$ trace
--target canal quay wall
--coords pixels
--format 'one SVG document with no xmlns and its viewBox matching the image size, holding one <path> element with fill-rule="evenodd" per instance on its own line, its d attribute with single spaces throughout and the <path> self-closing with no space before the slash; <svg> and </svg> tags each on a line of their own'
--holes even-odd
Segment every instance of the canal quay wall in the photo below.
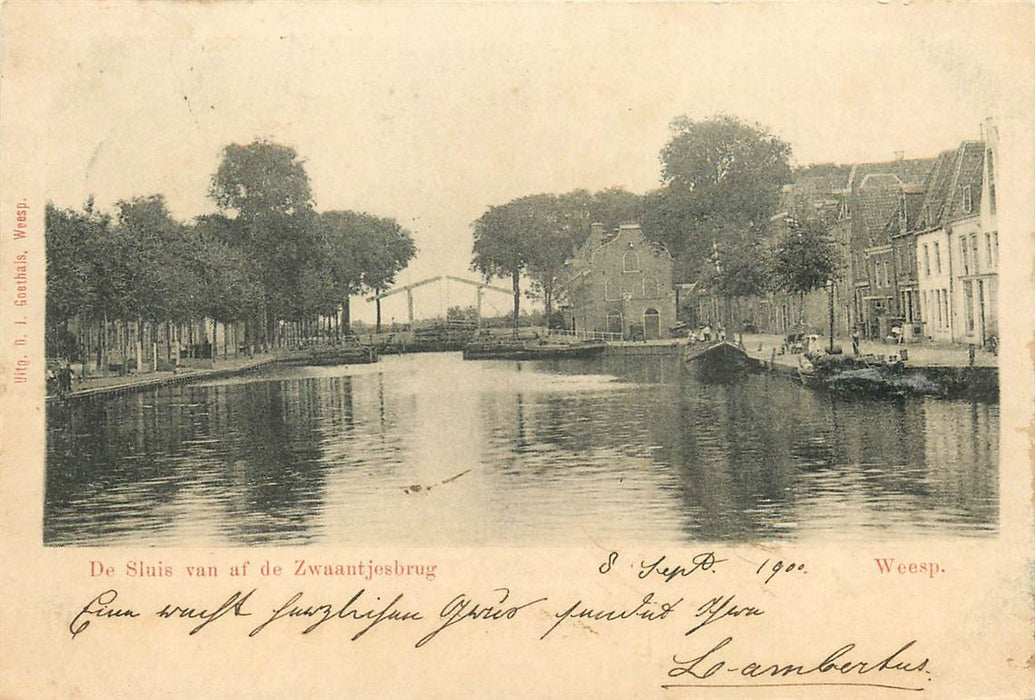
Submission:
<svg viewBox="0 0 1035 700">
<path fill-rule="evenodd" d="M 999 400 L 999 374 L 995 357 L 986 352 L 977 353 L 971 365 L 968 348 L 880 345 L 869 347 L 865 342 L 860 348 L 860 353 L 893 359 L 904 347 L 909 355 L 903 372 L 929 386 L 937 387 L 937 395 L 945 397 Z M 283 359 L 279 353 L 271 353 L 258 357 L 218 360 L 199 367 L 181 367 L 178 371 L 92 378 L 80 383 L 70 392 L 63 395 L 65 400 L 130 393 L 169 385 L 222 378 L 242 374 L 270 365 Z M 745 335 L 740 341 L 750 357 L 761 371 L 799 382 L 798 369 L 801 355 L 782 352 L 782 337 Z M 650 341 L 611 341 L 604 351 L 604 356 L 644 356 L 681 357 L 686 340 L 663 339 Z M 48 401 L 57 397 L 50 394 Z"/>
<path fill-rule="evenodd" d="M 165 372 L 92 378 L 81 383 L 78 387 L 62 396 L 67 400 L 121 394 L 146 390 L 158 387 L 203 380 L 218 379 L 245 373 L 274 363 L 281 359 L 276 355 L 272 354 L 267 356 L 213 362 L 205 367 L 190 367 L 182 368 L 175 372 Z M 58 398 L 58 395 L 48 395 L 48 400 Z"/>
</svg>

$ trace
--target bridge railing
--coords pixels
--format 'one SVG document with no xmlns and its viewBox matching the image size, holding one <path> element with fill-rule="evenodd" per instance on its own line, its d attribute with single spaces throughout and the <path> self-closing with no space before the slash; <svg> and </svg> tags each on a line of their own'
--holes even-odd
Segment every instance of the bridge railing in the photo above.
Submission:
<svg viewBox="0 0 1035 700">
<path fill-rule="evenodd" d="M 556 336 L 564 336 L 587 340 L 614 341 L 618 341 L 622 340 L 622 333 L 595 331 L 576 331 L 557 329 L 552 329 L 549 335 Z"/>
</svg>

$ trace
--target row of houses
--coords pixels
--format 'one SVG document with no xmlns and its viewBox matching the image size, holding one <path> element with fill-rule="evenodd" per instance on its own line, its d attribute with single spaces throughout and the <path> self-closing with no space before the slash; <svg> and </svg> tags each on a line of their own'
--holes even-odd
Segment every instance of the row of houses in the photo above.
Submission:
<svg viewBox="0 0 1035 700">
<path fill-rule="evenodd" d="M 900 337 L 907 342 L 925 339 L 985 346 L 997 335 L 999 241 L 996 214 L 996 180 L 999 140 L 995 124 L 988 119 L 981 127 L 981 140 L 967 140 L 933 158 L 906 159 L 900 155 L 889 161 L 846 165 L 818 165 L 804 169 L 783 191 L 780 212 L 772 218 L 772 236 L 777 239 L 791 220 L 820 219 L 841 250 L 845 268 L 829 288 L 803 296 L 775 293 L 762 298 L 717 299 L 694 285 L 673 285 L 673 262 L 668 252 L 646 240 L 637 224 L 627 224 L 612 232 L 594 224 L 587 240 L 568 262 L 566 321 L 570 329 L 627 338 L 667 337 L 679 318 L 692 324 L 729 325 L 732 330 L 747 328 L 762 332 L 785 333 L 806 328 L 825 333 L 833 307 L 835 333 L 843 337 L 857 331 L 866 338 Z"/>
<path fill-rule="evenodd" d="M 826 223 L 832 239 L 840 246 L 845 267 L 831 290 L 817 290 L 803 299 L 789 294 L 773 294 L 761 299 L 737 300 L 739 319 L 761 331 L 780 333 L 796 330 L 802 322 L 813 331 L 827 330 L 831 293 L 834 298 L 835 332 L 844 337 L 857 330 L 863 337 L 886 338 L 899 333 L 906 342 L 925 339 L 985 346 L 998 334 L 998 268 L 999 248 L 996 212 L 996 170 L 999 140 L 995 124 L 989 119 L 981 127 L 981 140 L 967 140 L 933 158 L 907 159 L 900 156 L 885 162 L 814 166 L 801 172 L 795 182 L 784 187 L 781 210 L 773 219 L 773 236 L 779 236 L 785 221 L 817 217 Z M 719 322 L 716 300 L 699 293 L 688 315 L 712 323 Z"/>
</svg>

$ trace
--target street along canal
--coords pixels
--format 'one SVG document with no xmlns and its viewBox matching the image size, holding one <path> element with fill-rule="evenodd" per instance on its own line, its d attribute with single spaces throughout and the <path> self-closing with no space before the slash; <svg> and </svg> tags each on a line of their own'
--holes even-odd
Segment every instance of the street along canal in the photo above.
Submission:
<svg viewBox="0 0 1035 700">
<path fill-rule="evenodd" d="M 584 360 L 464 362 L 458 352 L 387 356 L 378 364 L 329 367 L 269 367 L 248 375 L 49 405 L 44 540 L 49 545 L 239 546 L 284 544 L 485 545 L 586 545 L 592 543 L 850 539 L 989 534 L 997 531 L 999 405 L 918 397 L 897 400 L 851 399 L 809 390 L 778 377 L 755 375 L 731 386 L 701 384 L 671 356 L 604 357 Z"/>
</svg>

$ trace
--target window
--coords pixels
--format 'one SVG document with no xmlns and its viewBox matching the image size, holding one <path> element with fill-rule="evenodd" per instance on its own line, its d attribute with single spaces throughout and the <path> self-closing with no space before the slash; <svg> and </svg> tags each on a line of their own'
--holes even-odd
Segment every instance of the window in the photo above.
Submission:
<svg viewBox="0 0 1035 700">
<path fill-rule="evenodd" d="M 970 235 L 970 241 L 972 256 L 972 262 L 974 273 L 977 274 L 979 270 L 979 262 L 978 249 L 977 234 Z"/>
<path fill-rule="evenodd" d="M 942 270 L 941 268 L 940 249 L 940 245 L 937 241 L 932 245 L 934 246 L 935 262 L 935 267 L 937 274 L 941 274 Z"/>
<path fill-rule="evenodd" d="M 975 329 L 973 302 L 974 302 L 973 281 L 967 280 L 964 284 L 964 296 L 966 319 L 966 328 L 968 333 L 972 333 Z"/>
<path fill-rule="evenodd" d="M 994 264 L 993 260 L 992 247 L 992 238 L 990 232 L 985 232 L 985 244 L 986 260 L 988 265 L 990 266 Z"/>
<path fill-rule="evenodd" d="M 925 243 L 923 246 L 923 253 L 925 274 L 928 278 L 931 274 L 930 253 L 928 244 Z"/>
<path fill-rule="evenodd" d="M 624 334 L 624 321 L 621 312 L 616 310 L 612 310 L 607 312 L 607 329 L 609 333 L 618 334 Z"/>
<path fill-rule="evenodd" d="M 628 250 L 623 257 L 623 272 L 636 272 L 640 271 L 638 254 L 632 250 Z"/>
<path fill-rule="evenodd" d="M 963 186 L 962 191 L 963 209 L 965 213 L 971 212 L 973 208 L 972 195 L 972 191 L 970 186 Z"/>
<path fill-rule="evenodd" d="M 969 259 L 967 241 L 965 237 L 960 237 L 960 244 L 961 256 L 963 271 L 963 275 L 969 275 Z"/>
<path fill-rule="evenodd" d="M 948 292 L 945 288 L 942 291 L 942 302 L 944 314 L 944 322 L 943 327 L 947 329 L 951 324 L 950 320 L 949 303 Z"/>
<path fill-rule="evenodd" d="M 996 266 L 998 263 L 999 255 L 998 232 L 994 230 L 992 234 L 993 238 L 993 245 L 994 259 Z"/>
<path fill-rule="evenodd" d="M 643 318 L 644 338 L 648 340 L 657 339 L 660 335 L 660 313 L 655 309 L 649 308 L 644 311 Z"/>
<path fill-rule="evenodd" d="M 647 298 L 659 297 L 658 282 L 657 277 L 649 274 L 644 276 L 643 281 L 643 296 Z"/>
<path fill-rule="evenodd" d="M 935 294 L 936 298 L 935 302 L 937 307 L 937 327 L 941 328 L 943 323 L 942 318 L 941 290 L 936 290 Z"/>
</svg>

